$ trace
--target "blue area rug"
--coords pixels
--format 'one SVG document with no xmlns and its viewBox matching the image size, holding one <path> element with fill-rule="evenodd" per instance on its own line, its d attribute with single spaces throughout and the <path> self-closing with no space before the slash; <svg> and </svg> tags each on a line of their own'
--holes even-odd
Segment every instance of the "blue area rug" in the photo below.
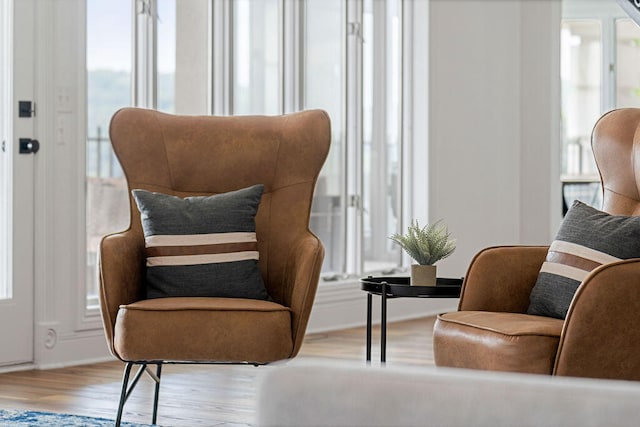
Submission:
<svg viewBox="0 0 640 427">
<path fill-rule="evenodd" d="M 0 427 L 36 427 L 40 426 L 55 427 L 113 427 L 115 420 L 74 415 L 34 411 L 4 410 L 0 409 Z M 145 424 L 138 424 L 122 422 L 120 426 L 127 427 L 145 427 L 149 425 Z"/>
</svg>

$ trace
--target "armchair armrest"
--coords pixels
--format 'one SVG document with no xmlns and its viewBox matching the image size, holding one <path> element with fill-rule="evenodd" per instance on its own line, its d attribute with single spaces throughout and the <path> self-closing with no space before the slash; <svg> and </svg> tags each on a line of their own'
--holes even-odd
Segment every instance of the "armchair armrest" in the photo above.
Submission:
<svg viewBox="0 0 640 427">
<path fill-rule="evenodd" d="M 568 311 L 560 341 L 553 375 L 633 380 L 640 380 L 640 283 L 640 259 L 631 259 L 602 266 L 591 272 L 579 287 Z"/>
<path fill-rule="evenodd" d="M 114 355 L 113 340 L 116 318 L 120 305 L 128 304 L 142 299 L 144 288 L 143 284 L 144 278 L 144 241 L 139 234 L 131 230 L 106 236 L 101 240 L 98 261 L 100 292 L 100 304 L 104 327 L 110 349 Z"/>
<path fill-rule="evenodd" d="M 459 311 L 487 311 L 525 313 L 529 304 L 529 298 L 531 290 L 535 284 L 539 271 L 545 259 L 548 250 L 548 246 L 501 246 L 487 248 L 477 253 L 470 265 L 464 280 L 459 306 Z"/>
<path fill-rule="evenodd" d="M 297 355 L 302 343 L 316 293 L 324 256 L 324 247 L 316 236 L 309 234 L 292 247 L 288 259 L 285 278 L 285 287 L 284 304 L 292 309 L 292 333 L 294 344 L 291 357 Z"/>
</svg>

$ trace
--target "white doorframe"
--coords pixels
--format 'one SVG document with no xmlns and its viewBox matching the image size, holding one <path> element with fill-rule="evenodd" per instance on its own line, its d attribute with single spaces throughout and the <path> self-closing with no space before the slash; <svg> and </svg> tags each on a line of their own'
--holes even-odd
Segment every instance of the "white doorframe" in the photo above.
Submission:
<svg viewBox="0 0 640 427">
<path fill-rule="evenodd" d="M 11 291 L 11 298 L 0 300 L 0 325 L 6 325 L 0 329 L 0 341 L 10 345 L 2 345 L 0 352 L 0 366 L 33 362 L 34 228 L 34 177 L 36 154 L 20 154 L 18 147 L 19 138 L 37 139 L 35 132 L 35 117 L 18 117 L 18 100 L 34 101 L 34 62 L 32 53 L 34 44 L 34 0 L 2 0 L 2 10 L 8 14 L 7 27 L 3 27 L 9 36 L 5 45 L 9 50 L 9 55 L 5 55 L 14 66 L 4 68 L 9 71 L 8 78 L 3 81 L 3 85 L 8 89 L 10 104 L 4 117 L 10 117 L 6 129 L 6 142 L 4 155 L 10 156 L 9 166 L 6 176 L 11 183 L 8 187 L 8 205 L 2 208 L 8 212 L 8 269 L 6 273 Z M 18 21 L 22 25 L 12 25 Z"/>
<path fill-rule="evenodd" d="M 10 105 L 9 97 L 11 92 L 9 88 L 10 75 L 9 68 L 11 64 L 9 46 L 10 35 L 9 1 L 3 0 L 0 3 L 0 145 L 0 262 L 0 300 L 9 297 L 13 289 L 9 287 L 10 263 L 9 257 L 10 255 L 8 239 L 10 235 L 10 215 L 8 199 L 11 169 L 11 164 L 8 151 L 7 142 L 10 138 L 10 132 L 8 128 L 11 122 L 9 117 Z"/>
</svg>

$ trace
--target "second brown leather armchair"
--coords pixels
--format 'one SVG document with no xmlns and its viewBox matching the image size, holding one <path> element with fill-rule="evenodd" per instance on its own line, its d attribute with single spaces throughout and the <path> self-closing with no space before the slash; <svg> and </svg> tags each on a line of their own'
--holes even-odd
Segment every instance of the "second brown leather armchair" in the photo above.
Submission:
<svg viewBox="0 0 640 427">
<path fill-rule="evenodd" d="M 475 256 L 466 275 L 458 311 L 439 315 L 434 328 L 434 353 L 436 365 L 452 367 L 545 374 L 551 375 L 636 380 L 640 379 L 640 259 L 627 259 L 603 265 L 593 271 L 580 283 L 564 320 L 527 314 L 530 295 L 549 247 L 489 247 Z M 640 216 L 640 109 L 621 109 L 606 114 L 596 124 L 592 137 L 592 146 L 603 185 L 603 210 L 611 215 Z"/>
</svg>

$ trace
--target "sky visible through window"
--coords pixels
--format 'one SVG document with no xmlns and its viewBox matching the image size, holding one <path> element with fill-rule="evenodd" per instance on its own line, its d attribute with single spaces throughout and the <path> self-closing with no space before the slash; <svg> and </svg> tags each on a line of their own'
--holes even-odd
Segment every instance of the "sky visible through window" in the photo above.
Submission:
<svg viewBox="0 0 640 427">
<path fill-rule="evenodd" d="M 132 54 L 132 25 L 131 21 L 132 9 L 131 0 L 92 0 L 87 3 L 87 46 L 87 70 L 92 71 L 97 70 L 130 71 Z M 175 0 L 158 0 L 158 8 L 159 26 L 162 31 L 158 31 L 158 72 L 163 73 L 173 73 L 175 69 Z"/>
</svg>

